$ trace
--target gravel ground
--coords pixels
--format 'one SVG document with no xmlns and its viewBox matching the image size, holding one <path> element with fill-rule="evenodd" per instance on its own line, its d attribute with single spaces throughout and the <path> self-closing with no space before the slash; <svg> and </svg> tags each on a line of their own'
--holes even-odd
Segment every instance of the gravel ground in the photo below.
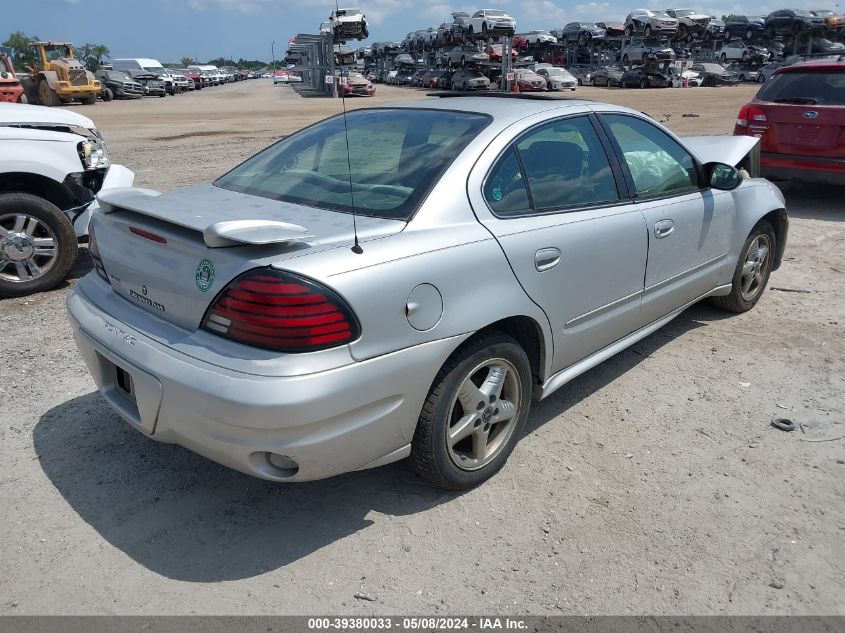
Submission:
<svg viewBox="0 0 845 633">
<path fill-rule="evenodd" d="M 404 463 L 309 484 L 280 485 L 249 478 L 174 446 L 156 444 L 122 422 L 97 394 L 72 341 L 63 306 L 69 287 L 27 298 L 0 301 L 0 507 L 0 614 L 294 614 L 321 613 L 766 614 L 845 614 L 845 436 L 843 391 L 845 371 L 845 197 L 836 188 L 785 186 L 792 222 L 786 261 L 755 310 L 731 317 L 705 304 L 692 307 L 668 326 L 579 378 L 532 410 L 527 431 L 504 470 L 490 482 L 466 494 L 442 493 L 419 482 Z M 104 131 L 113 159 L 137 171 L 137 185 L 165 190 L 213 178 L 271 141 L 340 109 L 340 101 L 298 98 L 289 88 L 256 81 L 177 97 L 79 107 Z M 661 91 L 579 89 L 579 95 L 622 103 L 648 112 L 682 134 L 730 134 L 736 110 L 755 92 L 752 87 Z M 379 97 L 348 102 L 349 108 L 424 95 L 420 91 L 379 87 Z M 791 417 L 803 428 L 787 434 L 769 427 L 772 417 Z M 75 278 L 91 269 L 84 256 L 75 268 Z"/>
</svg>

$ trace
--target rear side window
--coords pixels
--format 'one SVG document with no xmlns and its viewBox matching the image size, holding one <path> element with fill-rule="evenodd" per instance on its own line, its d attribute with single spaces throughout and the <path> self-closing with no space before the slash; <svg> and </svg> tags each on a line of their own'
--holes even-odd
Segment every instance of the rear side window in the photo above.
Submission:
<svg viewBox="0 0 845 633">
<path fill-rule="evenodd" d="M 792 103 L 802 105 L 845 105 L 845 72 L 791 72 L 774 75 L 759 91 L 757 97 L 760 100 L 777 103 Z"/>
<path fill-rule="evenodd" d="M 520 164 L 513 147 L 510 147 L 499 160 L 484 185 L 484 196 L 492 210 L 499 215 L 518 215 L 532 211 Z"/>
<path fill-rule="evenodd" d="M 513 215 L 615 202 L 620 199 L 613 173 L 603 146 L 590 120 L 585 117 L 572 117 L 547 124 L 529 131 L 505 152 L 485 183 L 484 194 L 491 208 L 500 215 Z"/>
</svg>

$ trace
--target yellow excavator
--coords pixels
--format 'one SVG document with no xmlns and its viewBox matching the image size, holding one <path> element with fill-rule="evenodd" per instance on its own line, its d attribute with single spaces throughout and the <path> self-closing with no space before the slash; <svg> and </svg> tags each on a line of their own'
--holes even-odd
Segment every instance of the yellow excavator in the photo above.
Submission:
<svg viewBox="0 0 845 633">
<path fill-rule="evenodd" d="M 48 41 L 31 43 L 36 63 L 26 69 L 32 74 L 22 82 L 29 103 L 51 106 L 56 106 L 74 101 L 80 101 L 84 104 L 95 104 L 101 89 L 101 83 L 95 79 L 93 74 L 86 69 L 74 55 L 73 46 L 69 43 Z"/>
</svg>

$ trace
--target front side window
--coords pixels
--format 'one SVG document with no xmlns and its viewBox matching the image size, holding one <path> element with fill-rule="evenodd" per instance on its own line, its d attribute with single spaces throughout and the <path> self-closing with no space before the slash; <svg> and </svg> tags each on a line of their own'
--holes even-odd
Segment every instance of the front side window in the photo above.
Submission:
<svg viewBox="0 0 845 633">
<path fill-rule="evenodd" d="M 213 183 L 222 188 L 267 198 L 349 213 L 353 210 L 363 215 L 408 221 L 426 194 L 454 159 L 489 122 L 488 116 L 453 111 L 398 108 L 363 110 L 347 114 L 349 153 L 343 117 L 333 117 L 304 130 L 262 151 Z"/>
<path fill-rule="evenodd" d="M 657 127 L 637 117 L 618 115 L 603 115 L 624 156 L 639 198 L 662 196 L 698 187 L 698 174 L 694 159 L 681 145 Z"/>
<path fill-rule="evenodd" d="M 485 183 L 484 195 L 493 210 L 501 215 L 512 215 L 537 211 L 546 211 L 615 202 L 620 199 L 611 167 L 598 135 L 587 117 L 572 117 L 547 124 L 529 131 L 504 154 Z"/>
</svg>

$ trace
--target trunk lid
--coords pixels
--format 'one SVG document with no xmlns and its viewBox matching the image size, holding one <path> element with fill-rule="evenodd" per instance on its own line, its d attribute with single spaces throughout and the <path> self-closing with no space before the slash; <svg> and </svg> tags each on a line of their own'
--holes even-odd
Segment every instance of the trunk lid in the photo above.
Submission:
<svg viewBox="0 0 845 633">
<path fill-rule="evenodd" d="M 94 224 L 97 245 L 113 291 L 140 308 L 160 318 L 191 331 L 196 330 L 213 299 L 234 278 L 247 270 L 354 244 L 353 217 L 348 214 L 261 198 L 205 184 L 163 194 L 139 188 L 104 191 L 98 198 L 104 214 L 97 214 Z M 399 233 L 406 225 L 403 221 L 357 216 L 359 240 L 366 241 Z"/>
<path fill-rule="evenodd" d="M 832 106 L 774 103 L 763 102 L 756 105 L 764 112 L 768 128 L 762 137 L 762 151 L 782 154 L 836 158 L 845 158 L 845 106 Z"/>
</svg>

